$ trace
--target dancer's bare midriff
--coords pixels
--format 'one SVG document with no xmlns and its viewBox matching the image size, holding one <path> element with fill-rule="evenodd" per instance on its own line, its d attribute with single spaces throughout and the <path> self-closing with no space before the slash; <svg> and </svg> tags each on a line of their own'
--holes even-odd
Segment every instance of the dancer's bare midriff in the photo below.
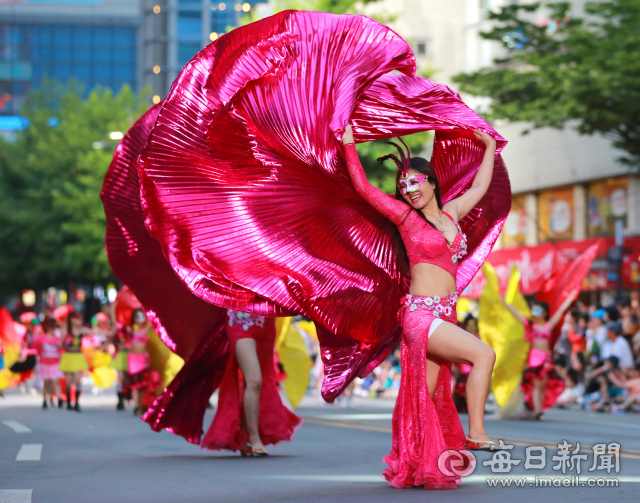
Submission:
<svg viewBox="0 0 640 503">
<path fill-rule="evenodd" d="M 423 296 L 438 296 L 443 297 L 447 295 L 456 293 L 456 282 L 452 275 L 440 267 L 432 264 L 424 263 L 417 263 L 411 269 L 411 284 L 409 290 L 410 295 Z"/>
</svg>

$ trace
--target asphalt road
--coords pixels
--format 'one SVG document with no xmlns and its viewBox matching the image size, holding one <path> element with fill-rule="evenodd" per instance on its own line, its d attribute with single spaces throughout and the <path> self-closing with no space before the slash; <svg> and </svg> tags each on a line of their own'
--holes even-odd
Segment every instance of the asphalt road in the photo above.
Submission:
<svg viewBox="0 0 640 503">
<path fill-rule="evenodd" d="M 155 433 L 129 411 L 115 412 L 113 397 L 86 397 L 83 413 L 60 410 L 40 410 L 38 398 L 10 396 L 0 402 L 0 503 L 49 502 L 55 503 L 146 502 L 348 502 L 352 503 L 445 501 L 494 502 L 498 498 L 508 502 L 599 501 L 640 501 L 640 423 L 638 415 L 589 414 L 581 411 L 549 411 L 544 422 L 488 420 L 487 427 L 489 434 L 512 445 L 511 459 L 523 461 L 508 472 L 496 473 L 497 465 L 483 466 L 481 462 L 493 459 L 492 453 L 478 453 L 476 470 L 454 491 L 426 491 L 419 489 L 397 490 L 386 485 L 381 476 L 384 465 L 381 458 L 390 450 L 392 402 L 360 400 L 354 410 L 319 403 L 309 397 L 296 412 L 306 419 L 292 442 L 270 447 L 270 458 L 241 458 L 238 454 L 206 452 L 167 432 Z M 558 483 L 576 484 L 576 469 L 554 469 L 557 445 L 563 441 L 582 444 L 579 454 L 587 454 L 577 486 L 539 487 L 541 477 Z M 620 442 L 619 473 L 597 468 L 589 472 L 593 464 L 593 444 Z M 543 470 L 525 469 L 525 446 L 544 445 L 547 464 Z M 610 487 L 588 487 L 588 479 Z M 206 419 L 207 426 L 213 414 L 209 412 Z M 525 486 L 515 488 L 516 480 Z"/>
</svg>

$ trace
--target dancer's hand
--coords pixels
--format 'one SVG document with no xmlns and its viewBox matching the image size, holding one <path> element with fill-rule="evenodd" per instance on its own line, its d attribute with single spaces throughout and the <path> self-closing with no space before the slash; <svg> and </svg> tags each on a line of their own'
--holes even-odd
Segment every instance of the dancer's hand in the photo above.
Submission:
<svg viewBox="0 0 640 503">
<path fill-rule="evenodd" d="M 344 135 L 343 133 L 342 140 L 343 144 L 353 144 L 354 142 L 353 134 L 351 125 L 347 124 L 345 128 Z"/>
<path fill-rule="evenodd" d="M 496 146 L 496 142 L 491 136 L 486 133 L 479 130 L 475 130 L 474 132 L 474 136 L 480 141 L 484 144 L 487 149 L 491 149 L 495 150 Z"/>
</svg>

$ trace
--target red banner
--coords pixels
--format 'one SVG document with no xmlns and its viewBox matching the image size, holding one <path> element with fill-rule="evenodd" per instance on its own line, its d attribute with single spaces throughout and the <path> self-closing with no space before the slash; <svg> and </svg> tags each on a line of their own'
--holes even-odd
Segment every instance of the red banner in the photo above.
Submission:
<svg viewBox="0 0 640 503">
<path fill-rule="evenodd" d="M 501 293 L 505 291 L 512 265 L 516 263 L 521 273 L 521 290 L 526 296 L 538 292 L 543 283 L 557 270 L 577 258 L 593 244 L 598 243 L 598 253 L 591 270 L 584 280 L 582 290 L 603 290 L 616 289 L 618 267 L 608 263 L 609 251 L 615 244 L 613 238 L 594 238 L 580 241 L 566 241 L 542 244 L 535 246 L 523 246 L 493 251 L 487 260 L 495 269 L 499 279 Z M 628 237 L 624 241 L 622 277 L 624 288 L 640 288 L 640 237 Z M 486 282 L 481 270 L 461 295 L 471 298 L 479 298 Z"/>
</svg>

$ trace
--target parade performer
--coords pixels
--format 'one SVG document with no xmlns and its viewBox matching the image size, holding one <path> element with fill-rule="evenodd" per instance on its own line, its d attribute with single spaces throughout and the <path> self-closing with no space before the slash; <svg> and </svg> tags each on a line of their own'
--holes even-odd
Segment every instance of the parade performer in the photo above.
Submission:
<svg viewBox="0 0 640 503">
<path fill-rule="evenodd" d="M 549 318 L 545 307 L 540 304 L 534 305 L 531 309 L 531 319 L 524 316 L 515 308 L 503 299 L 505 307 L 524 325 L 525 340 L 531 344 L 528 354 L 527 365 L 524 371 L 520 387 L 525 396 L 525 402 L 532 411 L 534 419 L 539 420 L 543 419 L 543 410 L 553 406 L 564 389 L 564 381 L 555 371 L 553 362 L 552 331 L 563 318 L 565 313 L 579 293 L 579 289 L 568 297 L 560 308 Z"/>
<path fill-rule="evenodd" d="M 67 326 L 66 333 L 63 334 L 63 346 L 65 351 L 60 359 L 59 369 L 64 373 L 66 386 L 67 408 L 69 410 L 81 411 L 79 402 L 82 391 L 81 378 L 83 372 L 90 368 L 82 351 L 82 340 L 84 336 L 89 334 L 89 329 L 83 326 L 82 316 L 76 312 L 71 312 L 67 317 Z M 72 407 L 71 386 L 75 386 L 75 403 Z"/>
<path fill-rule="evenodd" d="M 455 487 L 456 480 L 445 477 L 437 468 L 438 455 L 448 448 L 465 446 L 472 449 L 487 448 L 497 444 L 489 440 L 484 430 L 484 410 L 495 358 L 494 350 L 473 335 L 457 327 L 456 305 L 458 298 L 455 280 L 459 261 L 467 252 L 466 238 L 458 223 L 484 196 L 490 184 L 493 170 L 496 142 L 488 134 L 478 131 L 473 134 L 486 148 L 480 168 L 467 192 L 443 205 L 438 178 L 431 164 L 424 158 L 412 158 L 398 146 L 400 158 L 392 154 L 381 159 L 392 158 L 398 165 L 396 198 L 392 198 L 370 184 L 360 163 L 353 139 L 351 127 L 347 126 L 343 139 L 349 172 L 355 188 L 364 199 L 397 226 L 411 267 L 411 282 L 408 295 L 403 298 L 398 315 L 403 329 L 401 366 L 402 377 L 393 420 L 393 450 L 385 459 L 389 467 L 384 473 L 388 482 L 397 487 L 423 486 L 435 488 Z M 472 366 L 467 382 L 467 401 L 469 413 L 469 436 L 466 441 L 451 396 L 450 367 L 452 360 Z"/>
<path fill-rule="evenodd" d="M 62 408 L 64 403 L 60 388 L 60 379 L 64 376 L 59 368 L 59 364 L 61 359 L 61 350 L 62 340 L 58 331 L 57 321 L 52 317 L 45 317 L 42 323 L 44 333 L 36 338 L 34 342 L 34 347 L 37 351 L 39 363 L 38 369 L 39 375 L 43 381 L 43 409 L 48 409 L 48 399 L 54 406 L 54 401 L 53 397 L 54 393 L 58 398 L 58 407 Z"/>
<path fill-rule="evenodd" d="M 127 358 L 127 362 L 129 378 L 129 386 L 132 390 L 132 394 L 135 407 L 134 414 L 139 415 L 143 414 L 142 405 L 142 400 L 145 390 L 145 377 L 149 370 L 150 358 L 147 350 L 149 323 L 142 309 L 137 309 L 132 313 L 131 320 L 131 340 Z"/>
<path fill-rule="evenodd" d="M 202 448 L 214 450 L 227 449 L 240 452 L 244 456 L 258 456 L 263 457 L 268 455 L 264 446 L 290 440 L 302 420 L 284 406 L 278 392 L 274 364 L 274 349 L 276 338 L 275 318 L 253 315 L 229 310 L 226 330 L 232 356 L 229 360 L 219 390 L 218 409 L 211 425 L 202 440 Z"/>
<path fill-rule="evenodd" d="M 266 317 L 301 314 L 316 322 L 325 366 L 323 397 L 332 402 L 356 376 L 370 372 L 399 341 L 403 332 L 396 319 L 397 308 L 412 282 L 411 295 L 438 295 L 462 291 L 487 257 L 510 209 L 511 194 L 506 169 L 499 153 L 507 142 L 463 103 L 456 92 L 415 75 L 415 60 L 410 46 L 393 31 L 367 17 L 288 11 L 229 32 L 202 50 L 183 69 L 162 106 L 138 162 L 145 223 L 149 233 L 159 241 L 172 268 L 194 295 L 221 306 Z M 389 138 L 431 129 L 436 130 L 431 161 L 441 189 L 441 201 L 459 222 L 461 229 L 436 206 L 431 183 L 424 184 L 436 211 L 432 215 L 453 243 L 454 248 L 404 201 L 398 201 L 426 231 L 425 257 L 449 258 L 423 267 L 437 269 L 439 280 L 430 289 L 417 291 L 394 222 L 368 202 L 350 180 L 347 162 L 356 147 L 342 148 L 340 141 L 350 121 L 357 142 Z M 425 465 L 399 458 L 402 472 L 388 477 L 396 486 L 454 487 L 457 477 L 444 477 L 434 464 L 441 448 L 463 448 L 466 441 L 447 387 L 450 377 L 448 363 L 440 366 L 435 410 L 430 396 L 420 401 L 429 409 L 434 441 L 425 450 Z M 471 439 L 491 445 L 482 429 L 482 414 L 493 352 L 474 337 L 445 322 L 436 330 L 468 339 L 480 349 L 469 357 L 475 366 L 468 387 L 474 390 Z M 467 255 L 461 255 L 462 233 L 466 234 Z M 426 369 L 426 353 L 415 369 Z M 419 318 L 413 310 L 407 319 Z"/>
</svg>

